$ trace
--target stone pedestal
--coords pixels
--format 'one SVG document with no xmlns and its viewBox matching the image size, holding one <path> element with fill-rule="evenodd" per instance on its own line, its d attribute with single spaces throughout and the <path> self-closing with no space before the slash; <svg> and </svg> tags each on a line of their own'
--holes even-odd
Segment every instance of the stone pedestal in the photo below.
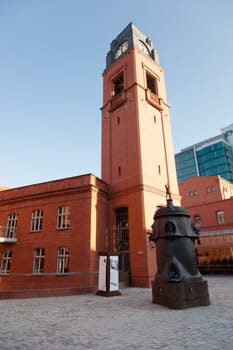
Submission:
<svg viewBox="0 0 233 350">
<path fill-rule="evenodd" d="M 152 284 L 152 303 L 158 304 L 166 306 L 172 309 L 183 309 L 202 306 L 206 306 L 210 304 L 207 281 L 202 279 L 197 281 L 184 281 L 176 283 L 174 282 L 166 282 L 156 277 Z"/>
</svg>

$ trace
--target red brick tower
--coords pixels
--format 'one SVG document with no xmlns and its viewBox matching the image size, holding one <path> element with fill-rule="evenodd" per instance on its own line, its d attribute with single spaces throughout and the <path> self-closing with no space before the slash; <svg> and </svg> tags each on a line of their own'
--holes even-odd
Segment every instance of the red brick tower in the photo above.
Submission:
<svg viewBox="0 0 233 350">
<path fill-rule="evenodd" d="M 103 73 L 102 140 L 102 179 L 109 184 L 109 221 L 108 225 L 109 249 L 118 251 L 120 255 L 120 281 L 130 279 L 131 284 L 135 286 L 150 286 L 150 282 L 154 275 L 156 268 L 155 250 L 148 241 L 147 232 L 150 231 L 156 206 L 165 205 L 166 201 L 165 185 L 168 184 L 174 202 L 178 205 L 180 200 L 178 190 L 169 115 L 169 106 L 167 102 L 163 70 L 159 64 L 157 54 L 153 47 L 152 41 L 148 38 L 131 23 L 112 41 L 110 50 L 107 55 L 106 69 Z"/>
</svg>

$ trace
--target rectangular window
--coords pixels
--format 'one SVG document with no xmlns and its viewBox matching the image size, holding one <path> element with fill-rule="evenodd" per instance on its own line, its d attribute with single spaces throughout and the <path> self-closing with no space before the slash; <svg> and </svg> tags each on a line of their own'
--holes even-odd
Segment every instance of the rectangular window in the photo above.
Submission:
<svg viewBox="0 0 233 350">
<path fill-rule="evenodd" d="M 38 209 L 33 211 L 32 212 L 32 213 L 30 229 L 31 232 L 34 232 L 42 230 L 43 211 L 43 210 Z"/>
<path fill-rule="evenodd" d="M 157 79 L 153 76 L 148 73 L 146 73 L 146 76 L 147 88 L 151 90 L 151 92 L 155 94 L 156 95 L 158 95 L 157 86 Z"/>
<path fill-rule="evenodd" d="M 45 249 L 41 248 L 36 248 L 34 251 L 33 269 L 33 274 L 40 274 L 44 272 L 44 265 L 45 253 Z"/>
<path fill-rule="evenodd" d="M 224 212 L 225 211 L 217 211 L 216 214 L 217 218 L 217 222 L 218 224 L 222 224 L 225 223 Z"/>
<path fill-rule="evenodd" d="M 70 208 L 67 206 L 62 206 L 64 207 L 59 207 L 57 211 L 57 229 L 66 229 L 70 227 Z"/>
<path fill-rule="evenodd" d="M 67 247 L 59 247 L 57 251 L 57 273 L 59 274 L 63 274 L 68 273 L 69 269 L 69 251 Z"/>
<path fill-rule="evenodd" d="M 6 236 L 7 238 L 11 238 L 15 237 L 17 224 L 17 220 L 18 214 L 16 213 L 11 213 L 13 214 L 9 214 L 8 217 L 7 225 L 6 230 Z"/>
<path fill-rule="evenodd" d="M 9 273 L 11 268 L 12 252 L 9 250 L 5 251 L 3 251 L 2 255 L 1 268 L 0 272 L 3 274 L 5 274 Z"/>
<path fill-rule="evenodd" d="M 195 225 L 201 225 L 201 218 L 200 214 L 194 214 L 193 219 Z"/>
<path fill-rule="evenodd" d="M 122 91 L 124 90 L 124 76 L 122 71 L 114 80 L 113 78 L 112 85 L 112 95 L 114 96 L 118 94 Z"/>
</svg>

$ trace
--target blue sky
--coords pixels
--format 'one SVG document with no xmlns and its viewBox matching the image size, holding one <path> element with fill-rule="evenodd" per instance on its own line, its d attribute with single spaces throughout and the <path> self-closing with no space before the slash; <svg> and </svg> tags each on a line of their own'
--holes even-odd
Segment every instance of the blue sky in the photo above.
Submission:
<svg viewBox="0 0 233 350">
<path fill-rule="evenodd" d="M 175 154 L 187 146 L 219 134 L 221 128 L 233 123 L 232 103 L 233 99 L 233 0 L 227 0 L 92 0 L 0 0 L 0 150 L 1 158 L 0 185 L 14 187 L 93 172 L 96 176 L 101 176 L 101 115 L 100 108 L 102 104 L 102 73 L 105 68 L 105 58 L 111 42 L 131 21 L 151 39 L 160 56 L 160 64 L 165 70 L 168 101 L 171 106 L 170 113 Z"/>
</svg>

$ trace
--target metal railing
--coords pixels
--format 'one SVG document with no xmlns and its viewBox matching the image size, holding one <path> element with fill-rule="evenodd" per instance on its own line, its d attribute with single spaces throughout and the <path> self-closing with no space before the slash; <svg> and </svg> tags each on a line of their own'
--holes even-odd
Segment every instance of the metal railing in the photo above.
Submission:
<svg viewBox="0 0 233 350">
<path fill-rule="evenodd" d="M 0 226 L 0 243 L 15 243 L 17 242 L 16 231 L 14 230 L 12 230 L 8 232 L 7 227 L 5 226 Z"/>
</svg>

